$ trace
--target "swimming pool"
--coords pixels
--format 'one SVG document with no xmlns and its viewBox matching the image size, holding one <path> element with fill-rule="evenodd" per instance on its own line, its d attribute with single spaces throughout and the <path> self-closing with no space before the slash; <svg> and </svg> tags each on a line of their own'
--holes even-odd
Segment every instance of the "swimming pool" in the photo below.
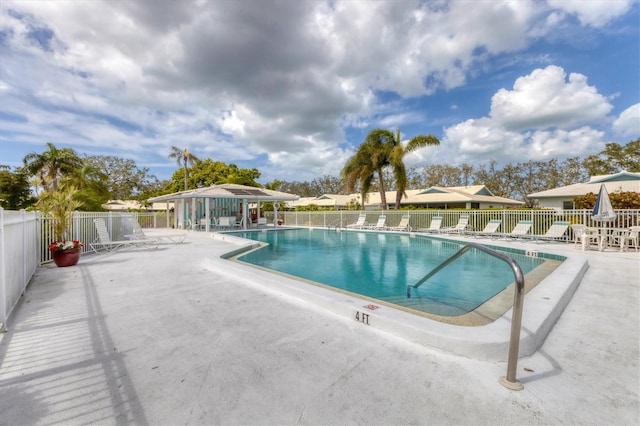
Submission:
<svg viewBox="0 0 640 426">
<path fill-rule="evenodd" d="M 297 277 L 347 292 L 361 295 L 387 303 L 430 314 L 447 317 L 463 315 L 472 311 L 505 290 L 514 280 L 512 271 L 508 264 L 481 251 L 472 250 L 434 276 L 419 288 L 413 290 L 411 299 L 406 297 L 406 286 L 414 284 L 442 262 L 462 247 L 464 243 L 421 235 L 416 236 L 402 233 L 382 233 L 304 228 L 262 232 L 257 231 L 233 232 L 234 235 L 268 244 L 259 249 L 240 255 L 237 260 Z M 527 256 L 519 250 L 510 250 L 509 255 L 515 259 L 525 275 L 541 267 L 549 259 Z"/>
</svg>

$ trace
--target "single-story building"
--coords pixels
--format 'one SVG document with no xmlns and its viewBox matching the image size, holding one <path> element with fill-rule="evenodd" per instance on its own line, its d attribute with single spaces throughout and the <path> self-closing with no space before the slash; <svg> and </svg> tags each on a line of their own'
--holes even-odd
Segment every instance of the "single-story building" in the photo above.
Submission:
<svg viewBox="0 0 640 426">
<path fill-rule="evenodd" d="M 284 203 L 297 200 L 299 196 L 282 192 L 236 184 L 222 184 L 150 198 L 148 202 L 157 203 L 165 202 L 167 213 L 167 223 L 169 223 L 169 203 L 175 203 L 174 227 L 181 228 L 199 229 L 209 231 L 221 217 L 228 218 L 234 217 L 234 223 L 239 222 L 243 229 L 248 229 L 251 220 L 250 211 L 254 205 L 256 210 L 256 216 L 260 217 L 260 204 L 266 202 L 272 203 L 276 212 L 273 218 L 277 217 L 277 212 L 280 202 Z"/>
<path fill-rule="evenodd" d="M 493 195 L 490 190 L 483 185 L 474 185 L 472 186 L 448 187 L 434 186 L 426 189 L 414 190 L 407 190 L 401 201 L 401 206 L 412 206 L 424 208 L 447 209 L 513 208 L 523 206 L 523 202 Z M 298 206 L 307 206 L 313 204 L 323 207 L 332 207 L 338 210 L 347 209 L 349 204 L 359 203 L 362 207 L 361 195 L 356 193 L 348 195 L 328 194 L 313 198 L 308 197 L 288 204 L 287 207 L 294 208 Z M 363 207 L 370 210 L 381 208 L 381 198 L 379 192 L 369 192 Z M 391 208 L 395 207 L 396 191 L 385 191 L 387 205 Z"/>
<path fill-rule="evenodd" d="M 110 211 L 133 211 L 137 210 L 156 211 L 162 211 L 167 209 L 166 203 L 152 203 L 149 205 L 143 204 L 136 200 L 109 200 L 108 202 L 102 205 L 103 208 Z M 174 208 L 173 207 L 173 203 L 170 203 L 170 209 Z"/>
<path fill-rule="evenodd" d="M 592 176 L 588 182 L 575 184 L 530 194 L 529 193 L 528 198 L 536 200 L 540 208 L 553 208 L 557 210 L 567 210 L 576 208 L 573 201 L 575 197 L 587 195 L 589 193 L 597 194 L 602 184 L 606 187 L 608 193 L 623 192 L 635 192 L 640 193 L 640 173 L 634 173 L 623 171 L 615 174 Z"/>
</svg>

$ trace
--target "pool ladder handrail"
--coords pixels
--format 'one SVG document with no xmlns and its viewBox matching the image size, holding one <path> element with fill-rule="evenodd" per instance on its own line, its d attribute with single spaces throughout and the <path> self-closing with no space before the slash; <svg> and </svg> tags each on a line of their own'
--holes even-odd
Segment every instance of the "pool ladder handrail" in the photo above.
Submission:
<svg viewBox="0 0 640 426">
<path fill-rule="evenodd" d="M 523 385 L 516 380 L 516 375 L 520 338 L 525 288 L 524 276 L 520 267 L 514 259 L 505 254 L 476 243 L 468 243 L 464 247 L 444 261 L 426 275 L 414 285 L 407 285 L 407 297 L 411 298 L 411 288 L 417 288 L 442 269 L 465 253 L 473 248 L 477 249 L 504 261 L 510 265 L 513 271 L 516 285 L 514 295 L 513 309 L 510 338 L 507 371 L 506 376 L 500 377 L 499 381 L 502 385 L 511 390 L 523 390 Z"/>
<path fill-rule="evenodd" d="M 342 221 L 341 219 L 337 219 L 333 221 L 327 226 L 328 229 L 335 228 L 337 232 L 342 226 Z"/>
</svg>

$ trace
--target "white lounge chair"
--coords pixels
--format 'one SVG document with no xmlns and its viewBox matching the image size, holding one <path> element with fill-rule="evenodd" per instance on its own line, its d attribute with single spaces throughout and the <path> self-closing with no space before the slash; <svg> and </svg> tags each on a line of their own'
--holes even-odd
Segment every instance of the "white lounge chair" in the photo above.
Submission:
<svg viewBox="0 0 640 426">
<path fill-rule="evenodd" d="M 501 224 L 501 219 L 491 219 L 487 224 L 483 230 L 479 231 L 471 232 L 472 235 L 477 237 L 484 236 L 495 236 L 499 235 L 498 230 Z"/>
<path fill-rule="evenodd" d="M 352 224 L 349 224 L 345 227 L 350 228 L 356 228 L 361 229 L 367 225 L 366 222 L 366 213 L 360 213 L 360 214 L 356 222 Z"/>
<path fill-rule="evenodd" d="M 115 250 L 122 247 L 145 248 L 157 248 L 158 244 L 157 240 L 150 239 L 138 240 L 135 239 L 115 241 L 110 238 L 104 219 L 100 218 L 95 218 L 94 222 L 97 232 L 97 236 L 95 240 L 89 244 L 92 250 L 97 253 L 99 248 L 102 248 L 108 251 Z"/>
<path fill-rule="evenodd" d="M 442 217 L 440 216 L 434 216 L 431 221 L 430 226 L 429 228 L 421 228 L 417 230 L 418 232 L 437 233 L 440 231 L 442 223 Z"/>
<path fill-rule="evenodd" d="M 453 227 L 451 228 L 445 228 L 440 230 L 440 232 L 445 233 L 453 233 L 462 234 L 465 230 L 467 228 L 469 221 L 469 217 L 470 216 L 466 215 L 464 216 L 460 216 L 458 223 Z"/>
<path fill-rule="evenodd" d="M 387 230 L 398 231 L 405 231 L 410 232 L 412 228 L 409 224 L 410 219 L 410 215 L 408 214 L 404 214 L 406 215 L 403 215 L 398 225 L 397 226 L 387 227 Z"/>
<path fill-rule="evenodd" d="M 268 226 L 267 225 L 267 218 L 265 217 L 261 217 L 257 218 L 257 227 L 259 228 Z"/>
<path fill-rule="evenodd" d="M 544 235 L 536 235 L 532 237 L 539 242 L 544 240 L 549 241 L 560 241 L 563 239 L 564 235 L 569 227 L 569 221 L 555 221 L 547 231 Z"/>
<path fill-rule="evenodd" d="M 129 221 L 132 227 L 131 239 L 140 240 L 155 240 L 158 242 L 173 243 L 175 244 L 184 242 L 186 238 L 187 234 L 146 234 L 138 222 L 135 218 L 128 218 Z"/>
<path fill-rule="evenodd" d="M 523 239 L 529 232 L 534 222 L 530 220 L 520 220 L 516 225 L 510 233 L 505 233 L 501 235 L 507 238 Z"/>
<path fill-rule="evenodd" d="M 382 214 L 381 214 L 378 219 L 377 223 L 375 225 L 371 226 L 367 226 L 366 229 L 379 230 L 385 230 L 386 228 L 386 215 Z"/>
</svg>

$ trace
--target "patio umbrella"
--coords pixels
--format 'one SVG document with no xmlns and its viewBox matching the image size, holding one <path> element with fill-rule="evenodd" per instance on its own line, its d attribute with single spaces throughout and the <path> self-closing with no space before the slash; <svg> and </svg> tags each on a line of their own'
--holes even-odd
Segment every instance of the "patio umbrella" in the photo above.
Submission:
<svg viewBox="0 0 640 426">
<path fill-rule="evenodd" d="M 592 214 L 592 220 L 600 222 L 609 222 L 615 220 L 616 214 L 612 207 L 610 199 L 608 193 L 604 184 L 602 184 L 596 200 L 596 202 Z"/>
</svg>

